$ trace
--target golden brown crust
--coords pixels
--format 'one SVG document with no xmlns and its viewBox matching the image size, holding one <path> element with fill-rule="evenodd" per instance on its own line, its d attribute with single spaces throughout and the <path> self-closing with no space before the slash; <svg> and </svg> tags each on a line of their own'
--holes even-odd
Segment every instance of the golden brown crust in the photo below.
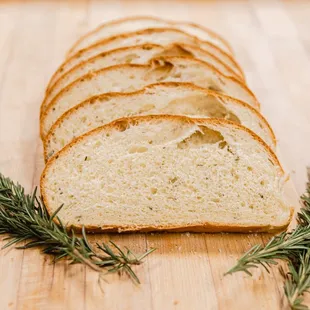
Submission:
<svg viewBox="0 0 310 310">
<path fill-rule="evenodd" d="M 230 74 L 229 76 L 235 77 L 245 83 L 244 77 L 235 73 L 232 69 L 223 62 L 215 55 L 204 50 L 197 46 L 188 44 L 180 43 L 174 43 L 164 46 L 157 44 L 153 44 L 147 43 L 143 44 L 134 46 L 123 47 L 115 49 L 100 53 L 97 55 L 79 63 L 72 68 L 64 74 L 59 77 L 47 90 L 43 101 L 41 105 L 41 112 L 43 111 L 47 99 L 50 94 L 55 87 L 64 79 L 69 75 L 73 73 L 80 68 L 93 61 L 112 54 L 128 50 L 132 50 L 131 51 L 150 48 L 161 48 L 165 49 L 165 48 L 169 49 L 170 47 L 179 46 L 196 50 L 212 58 L 217 62 L 221 64 Z M 199 58 L 193 57 L 197 60 Z"/>
<path fill-rule="evenodd" d="M 44 155 L 45 161 L 48 157 L 47 150 L 47 145 L 48 141 L 53 134 L 56 128 L 59 127 L 63 120 L 69 117 L 73 114 L 79 109 L 85 107 L 85 106 L 94 104 L 97 99 L 106 99 L 118 97 L 131 97 L 136 95 L 143 94 L 148 90 L 163 85 L 166 87 L 171 87 L 171 88 L 183 86 L 188 89 L 197 90 L 203 92 L 207 95 L 210 95 L 226 101 L 230 101 L 232 103 L 236 105 L 242 106 L 249 110 L 253 113 L 263 122 L 265 126 L 269 131 L 271 137 L 275 146 L 276 146 L 276 138 L 272 129 L 266 119 L 254 108 L 248 104 L 244 102 L 226 95 L 220 94 L 210 90 L 205 89 L 190 83 L 168 82 L 163 83 L 157 83 L 151 84 L 147 86 L 140 90 L 134 92 L 128 93 L 118 93 L 120 92 L 107 93 L 89 98 L 65 112 L 53 125 L 43 141 L 44 149 Z"/>
<path fill-rule="evenodd" d="M 113 25 L 121 23 L 125 21 L 140 20 L 146 20 L 144 19 L 159 21 L 163 21 L 171 24 L 172 25 L 184 24 L 185 25 L 187 24 L 204 31 L 208 33 L 213 37 L 214 37 L 223 43 L 228 49 L 231 53 L 233 56 L 233 50 L 229 43 L 222 37 L 218 34 L 206 27 L 201 26 L 197 24 L 190 22 L 181 22 L 166 20 L 157 17 L 151 16 L 133 16 L 129 17 L 123 18 L 113 20 L 105 23 L 100 24 L 99 26 L 80 37 L 73 45 L 70 49 L 67 54 L 70 54 L 75 49 L 78 44 L 86 38 L 107 26 Z"/>
<path fill-rule="evenodd" d="M 261 233 L 265 232 L 272 233 L 280 232 L 286 230 L 289 224 L 291 219 L 282 226 L 275 226 L 271 225 L 259 226 L 242 225 L 236 226 L 227 224 L 227 225 L 216 223 L 209 222 L 193 225 L 173 226 L 169 227 L 159 226 L 107 226 L 99 227 L 87 225 L 85 226 L 86 232 L 93 233 L 124 233 L 139 232 L 143 233 L 152 232 L 169 232 L 173 233 L 180 232 L 205 233 L 218 233 L 222 232 L 229 233 Z M 75 230 L 74 231 L 78 233 L 82 232 L 83 225 L 73 225 L 69 227 Z"/>
<path fill-rule="evenodd" d="M 218 51 L 218 53 L 230 59 L 230 61 L 234 64 L 236 69 L 238 69 L 240 74 L 244 79 L 244 74 L 240 66 L 231 55 L 227 53 L 217 46 L 211 43 L 212 42 L 203 41 L 194 36 L 188 34 L 183 31 L 173 28 L 163 27 L 161 28 L 152 28 L 131 32 L 120 34 L 98 41 L 91 45 L 87 47 L 80 50 L 71 56 L 66 59 L 58 68 L 51 78 L 47 86 L 47 90 L 53 85 L 55 81 L 53 82 L 54 78 L 58 73 L 62 71 L 66 63 L 70 62 L 74 58 L 79 57 L 83 53 L 96 47 L 100 45 L 104 45 L 116 39 L 122 38 L 126 39 L 131 36 L 142 34 L 152 33 L 159 32 L 161 33 L 165 31 L 172 31 L 184 34 L 192 38 L 196 41 L 210 46 Z"/>
<path fill-rule="evenodd" d="M 238 128 L 248 133 L 265 148 L 266 151 L 273 163 L 278 166 L 280 174 L 284 175 L 284 172 L 276 156 L 261 138 L 247 128 L 243 126 L 229 121 L 209 118 L 210 119 L 193 119 L 185 116 L 167 115 L 149 115 L 147 116 L 140 116 L 118 119 L 106 125 L 97 128 L 75 139 L 56 154 L 48 161 L 41 176 L 40 187 L 42 198 L 49 213 L 52 214 L 54 210 L 51 210 L 46 198 L 46 194 L 44 185 L 46 174 L 49 168 L 58 158 L 58 157 L 67 152 L 75 145 L 100 131 L 105 131 L 117 128 L 123 128 L 125 122 L 126 125 L 134 124 L 135 125 L 140 122 L 148 122 L 154 119 L 168 119 L 174 121 L 181 121 L 185 123 L 200 124 L 198 125 L 207 124 Z M 86 226 L 87 231 L 100 232 L 131 231 L 139 231 L 143 232 L 152 231 L 168 231 L 175 232 L 179 231 L 202 232 L 258 232 L 284 230 L 288 225 L 292 217 L 294 209 L 290 207 L 290 216 L 287 222 L 281 226 L 254 226 L 240 225 L 236 226 L 227 224 L 227 225 L 209 222 L 193 225 L 189 225 L 173 227 L 166 227 L 138 226 L 134 227 L 130 226 L 114 226 L 106 227 Z M 77 230 L 81 229 L 81 226 L 74 226 Z"/>
<path fill-rule="evenodd" d="M 151 65 L 124 64 L 123 64 L 117 65 L 106 68 L 87 74 L 76 80 L 71 83 L 60 91 L 53 99 L 48 105 L 42 113 L 40 117 L 40 132 L 42 140 L 44 140 L 44 135 L 43 124 L 44 120 L 57 101 L 59 97 L 60 97 L 72 87 L 76 84 L 83 80 L 89 79 L 94 76 L 98 75 L 104 72 L 121 68 L 136 68 L 141 68 L 150 69 Z M 232 77 L 228 77 L 224 75 L 211 65 L 201 60 L 195 59 L 195 61 L 200 63 L 201 65 L 209 68 L 223 79 L 226 79 L 234 81 L 236 83 L 253 97 L 258 109 L 260 105 L 252 91 L 244 84 L 237 79 Z M 167 57 L 159 57 L 166 60 L 175 59 L 187 59 L 194 60 L 190 57 L 180 56 L 170 57 L 166 56 Z"/>
</svg>

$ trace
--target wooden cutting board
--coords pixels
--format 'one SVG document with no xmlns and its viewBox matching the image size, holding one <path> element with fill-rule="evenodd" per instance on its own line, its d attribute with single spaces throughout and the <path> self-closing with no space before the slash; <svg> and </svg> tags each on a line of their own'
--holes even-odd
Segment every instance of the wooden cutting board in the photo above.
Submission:
<svg viewBox="0 0 310 310">
<path fill-rule="evenodd" d="M 28 192 L 38 184 L 43 165 L 41 144 L 38 135 L 39 108 L 48 79 L 61 61 L 67 48 L 81 34 L 104 20 L 136 14 L 149 14 L 169 18 L 191 20 L 213 28 L 229 39 L 246 74 L 248 82 L 262 104 L 262 109 L 278 136 L 282 162 L 292 177 L 286 189 L 286 196 L 293 205 L 298 206 L 298 196 L 303 191 L 310 148 L 308 141 L 310 133 L 309 85 L 310 81 L 310 61 L 308 49 L 309 7 L 296 2 L 250 1 L 175 1 L 167 6 L 167 1 L 67 1 L 2 1 L 0 7 L 0 171 L 23 184 Z M 266 242 L 271 236 L 264 234 L 152 234 L 96 235 L 91 237 L 92 241 L 106 241 L 110 239 L 139 253 L 154 246 L 157 250 L 145 260 L 144 264 L 135 268 L 142 285 L 134 285 L 126 276 L 110 275 L 98 286 L 98 274 L 80 265 L 70 266 L 64 261 L 53 265 L 50 257 L 41 255 L 39 249 L 20 251 L 9 249 L 0 252 L 0 309 L 60 309 L 154 310 L 273 309 L 286 309 L 281 277 L 275 267 L 270 274 L 256 270 L 252 278 L 243 274 L 223 277 L 223 275 L 245 251 L 255 244 Z"/>
</svg>

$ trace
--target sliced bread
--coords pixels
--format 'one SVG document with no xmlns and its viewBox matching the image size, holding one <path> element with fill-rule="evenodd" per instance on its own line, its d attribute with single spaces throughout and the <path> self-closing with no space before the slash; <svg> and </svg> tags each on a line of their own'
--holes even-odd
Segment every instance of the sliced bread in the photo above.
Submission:
<svg viewBox="0 0 310 310">
<path fill-rule="evenodd" d="M 90 72 L 99 70 L 113 65 L 130 63 L 139 64 L 145 64 L 152 58 L 163 55 L 174 56 L 187 56 L 199 59 L 209 63 L 226 76 L 230 76 L 241 79 L 233 70 L 215 56 L 205 51 L 194 45 L 180 44 L 175 44 L 164 46 L 147 44 L 130 47 L 126 47 L 114 50 L 98 55 L 78 64 L 58 79 L 49 90 L 41 106 L 41 110 L 42 112 L 45 108 L 59 92 L 73 81 Z"/>
<path fill-rule="evenodd" d="M 232 69 L 237 75 L 242 77 L 243 75 L 242 71 L 239 66 L 231 56 L 216 46 L 209 42 L 201 41 L 194 37 L 176 29 L 166 28 L 157 28 L 155 29 L 147 29 L 135 32 L 131 32 L 118 35 L 99 42 L 93 45 L 87 47 L 68 58 L 57 70 L 52 77 L 48 85 L 47 90 L 49 90 L 54 83 L 64 74 L 81 62 L 100 54 L 108 51 L 124 47 L 134 46 L 144 44 L 156 44 L 164 46 L 175 43 L 182 43 L 195 45 L 214 55 Z"/>
<path fill-rule="evenodd" d="M 135 115 L 146 115 L 163 114 L 184 115 L 201 118 L 205 117 L 218 118 L 223 118 L 241 124 L 250 129 L 260 136 L 272 149 L 275 149 L 276 141 L 274 134 L 268 123 L 260 113 L 247 104 L 232 98 L 196 86 L 192 84 L 180 83 L 162 83 L 150 85 L 139 91 L 131 93 L 112 93 L 96 96 L 89 99 L 69 110 L 61 116 L 51 128 L 44 141 L 45 161 L 75 138 L 87 132 L 112 121 L 119 118 Z"/>
<path fill-rule="evenodd" d="M 197 37 L 201 40 L 210 42 L 222 49 L 228 53 L 232 54 L 232 50 L 228 42 L 217 34 L 206 28 L 196 24 L 188 22 L 177 22 L 165 20 L 159 18 L 147 16 L 138 16 L 134 17 L 126 18 L 111 21 L 103 24 L 81 37 L 73 46 L 67 54 L 71 55 L 84 48 L 95 43 L 95 42 L 126 32 L 133 31 L 137 31 L 149 28 L 168 27 L 172 27 L 186 32 Z"/>
<path fill-rule="evenodd" d="M 284 182 L 283 171 L 275 155 L 259 137 L 246 128 L 231 122 L 217 119 L 192 119 L 182 116 L 144 116 L 119 119 L 107 125 L 96 129 L 74 140 L 49 160 L 41 177 L 41 193 L 50 215 L 63 205 L 58 215 L 62 222 L 77 229 L 81 229 L 82 225 L 89 231 L 153 231 L 166 230 L 170 231 L 241 232 L 284 230 L 289 223 L 292 211 L 283 198 L 282 187 Z"/>
<path fill-rule="evenodd" d="M 164 56 L 159 60 L 153 60 L 150 65 L 119 65 L 103 69 L 84 76 L 70 84 L 59 93 L 50 103 L 42 113 L 40 122 L 42 138 L 44 138 L 52 126 L 61 115 L 71 108 L 90 97 L 104 93 L 111 92 L 128 92 L 137 90 L 142 88 L 149 84 L 160 82 L 190 82 L 198 86 L 217 91 L 245 102 L 258 109 L 259 105 L 253 93 L 242 83 L 238 80 L 231 77 L 227 77 L 223 75 L 212 66 L 202 61 L 188 57 L 176 57 Z"/>
</svg>

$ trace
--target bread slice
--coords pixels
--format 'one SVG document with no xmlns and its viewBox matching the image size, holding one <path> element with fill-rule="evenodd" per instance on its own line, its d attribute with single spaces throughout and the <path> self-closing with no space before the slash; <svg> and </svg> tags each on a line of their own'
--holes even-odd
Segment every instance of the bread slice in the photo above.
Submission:
<svg viewBox="0 0 310 310">
<path fill-rule="evenodd" d="M 185 116 L 144 116 L 119 119 L 107 125 L 96 129 L 74 140 L 48 161 L 41 178 L 41 193 L 50 215 L 63 205 L 59 215 L 63 223 L 81 230 L 82 224 L 90 231 L 145 231 L 168 230 L 173 231 L 240 232 L 280 230 L 286 228 L 291 218 L 291 209 L 286 203 L 282 195 L 283 171 L 275 155 L 259 137 L 244 127 L 228 121 L 213 119 L 190 119 Z"/>
<path fill-rule="evenodd" d="M 171 114 L 176 115 L 184 115 L 201 118 L 205 117 L 220 118 L 224 118 L 243 125 L 252 130 L 257 134 L 273 149 L 275 149 L 276 141 L 274 134 L 268 123 L 260 113 L 247 104 L 232 98 L 190 84 L 182 83 L 172 83 L 162 83 L 150 85 L 139 91 L 131 93 L 111 93 L 93 97 L 85 101 L 71 109 L 62 115 L 51 128 L 44 141 L 44 151 L 46 160 L 75 138 L 91 130 L 108 123 L 116 119 L 128 116 L 137 115 Z"/>
<path fill-rule="evenodd" d="M 102 24 L 93 30 L 81 37 L 73 46 L 67 54 L 71 55 L 84 48 L 95 43 L 95 42 L 126 32 L 133 31 L 137 31 L 149 28 L 168 27 L 175 28 L 186 32 L 191 35 L 193 35 L 204 41 L 209 41 L 228 53 L 233 54 L 232 49 L 227 41 L 214 32 L 206 28 L 196 24 L 188 22 L 177 22 L 165 20 L 159 18 L 147 16 L 135 16 L 137 17 L 132 17 L 115 20 Z"/>
<path fill-rule="evenodd" d="M 209 42 L 201 41 L 194 37 L 176 29 L 166 28 L 158 28 L 154 29 L 147 29 L 135 32 L 130 32 L 118 35 L 96 43 L 81 50 L 67 59 L 65 61 L 57 70 L 52 77 L 47 87 L 48 91 L 54 83 L 64 74 L 81 62 L 100 54 L 114 49 L 145 44 L 156 44 L 164 46 L 175 43 L 183 43 L 197 46 L 214 55 L 232 69 L 237 75 L 242 77 L 243 73 L 239 66 L 229 53 L 228 54 L 216 46 Z"/>
<path fill-rule="evenodd" d="M 164 46 L 149 44 L 145 44 L 132 47 L 127 47 L 114 50 L 98 55 L 78 64 L 62 76 L 55 82 L 46 95 L 44 102 L 43 100 L 41 111 L 45 108 L 56 95 L 64 88 L 75 80 L 90 72 L 99 70 L 113 65 L 130 63 L 139 64 L 145 64 L 152 58 L 164 55 L 173 56 L 184 56 L 193 57 L 209 63 L 226 76 L 231 76 L 241 80 L 240 76 L 239 76 L 224 63 L 215 56 L 193 45 L 181 44 L 175 44 Z"/>
<path fill-rule="evenodd" d="M 41 134 L 43 139 L 53 124 L 61 115 L 74 106 L 92 96 L 114 91 L 125 92 L 135 91 L 144 87 L 149 84 L 160 82 L 190 82 L 198 86 L 218 91 L 245 102 L 255 107 L 259 107 L 257 100 L 250 90 L 238 80 L 224 76 L 212 66 L 204 62 L 188 57 L 172 57 L 166 56 L 159 60 L 155 60 L 149 65 L 120 65 L 107 68 L 86 75 L 75 81 L 62 90 L 50 103 L 46 108 L 41 115 Z"/>
</svg>

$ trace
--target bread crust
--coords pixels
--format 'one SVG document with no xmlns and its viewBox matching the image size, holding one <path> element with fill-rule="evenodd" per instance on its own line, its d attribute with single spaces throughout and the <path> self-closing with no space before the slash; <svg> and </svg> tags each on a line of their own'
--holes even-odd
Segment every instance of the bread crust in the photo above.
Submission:
<svg viewBox="0 0 310 310">
<path fill-rule="evenodd" d="M 61 97 L 63 93 L 67 92 L 69 89 L 82 80 L 90 79 L 92 77 L 111 70 L 115 70 L 123 68 L 139 68 L 150 69 L 152 68 L 151 64 L 142 65 L 132 64 L 123 64 L 121 65 L 117 65 L 105 68 L 89 73 L 74 81 L 60 91 L 47 106 L 40 116 L 40 133 L 42 141 L 44 140 L 44 131 L 43 127 L 44 121 L 48 114 L 53 108 L 59 97 Z M 257 109 L 259 109 L 260 105 L 258 101 L 252 91 L 244 84 L 237 79 L 232 77 L 228 77 L 224 75 L 211 65 L 201 60 L 195 59 L 195 61 L 200 63 L 201 65 L 210 69 L 216 74 L 221 77 L 232 81 L 236 83 L 247 92 L 248 92 L 251 97 L 253 97 Z M 172 57 L 167 56 L 159 58 L 168 61 L 172 59 L 193 60 L 193 58 L 182 56 L 176 56 Z M 150 64 L 153 61 L 151 60 Z"/>
<path fill-rule="evenodd" d="M 234 226 L 229 224 L 225 225 L 213 222 L 207 222 L 196 225 L 172 226 L 168 227 L 160 226 L 107 226 L 99 227 L 88 225 L 84 226 L 86 232 L 93 233 L 126 233 L 139 232 L 143 233 L 154 232 L 165 232 L 174 233 L 181 232 L 204 233 L 265 233 L 275 233 L 283 231 L 287 228 L 291 220 L 292 216 L 290 216 L 289 221 L 280 226 L 264 225 L 266 226 L 248 226 L 244 225 Z M 83 226 L 81 225 L 72 225 L 69 229 L 74 229 L 74 231 L 78 233 L 82 232 Z M 290 211 L 292 215 L 294 211 Z"/>
<path fill-rule="evenodd" d="M 180 22 L 168 20 L 152 16 L 148 16 L 144 15 L 145 16 L 134 16 L 116 19 L 111 21 L 106 22 L 101 24 L 91 31 L 81 36 L 72 46 L 67 53 L 67 55 L 71 53 L 81 41 L 105 27 L 108 26 L 123 23 L 121 22 L 140 20 L 144 20 L 149 19 L 147 20 L 163 21 L 173 25 L 185 24 L 190 25 L 196 28 L 204 31 L 208 33 L 223 43 L 228 49 L 232 55 L 234 54 L 233 50 L 231 46 L 227 40 L 226 40 L 221 36 L 210 29 L 194 23 L 192 22 Z"/>
<path fill-rule="evenodd" d="M 212 43 L 207 41 L 203 41 L 194 36 L 188 34 L 181 30 L 176 29 L 167 27 L 162 27 L 160 28 L 152 28 L 131 32 L 124 33 L 117 35 L 112 36 L 108 38 L 98 41 L 91 45 L 87 47 L 80 50 L 74 54 L 67 58 L 65 60 L 58 68 L 52 76 L 47 86 L 47 90 L 53 85 L 55 81 L 53 81 L 56 75 L 63 70 L 64 66 L 74 58 L 79 57 L 83 53 L 88 50 L 95 48 L 100 45 L 104 45 L 116 39 L 117 38 L 121 38 L 126 39 L 131 36 L 140 35 L 138 34 L 157 33 L 155 32 L 161 33 L 165 31 L 172 31 L 184 34 L 192 38 L 196 41 L 210 46 L 218 51 L 218 53 L 230 59 L 230 60 L 235 66 L 238 70 L 241 76 L 245 79 L 245 76 L 240 66 L 231 55 L 227 53 Z"/>
<path fill-rule="evenodd" d="M 183 43 L 174 43 L 164 46 L 157 44 L 153 44 L 148 43 L 134 46 L 123 47 L 107 51 L 107 52 L 100 53 L 95 56 L 88 59 L 79 63 L 62 75 L 48 88 L 46 92 L 45 97 L 41 105 L 41 112 L 44 110 L 45 104 L 49 96 L 52 91 L 63 79 L 88 63 L 106 56 L 123 51 L 133 51 L 142 49 L 153 48 L 163 48 L 163 49 L 172 47 L 181 46 L 181 47 L 193 49 L 208 56 L 212 58 L 222 66 L 230 73 L 229 77 L 230 76 L 234 77 L 245 83 L 244 78 L 240 75 L 236 74 L 230 67 L 223 62 L 215 55 L 204 50 L 197 46 L 192 45 Z M 193 57 L 197 60 L 199 58 Z M 176 57 L 178 56 L 173 56 Z"/>
<path fill-rule="evenodd" d="M 279 172 L 283 177 L 284 171 L 276 155 L 262 139 L 246 127 L 226 120 L 214 119 L 193 119 L 185 116 L 171 115 L 150 115 L 146 116 L 138 116 L 118 119 L 106 125 L 97 128 L 75 139 L 56 154 L 50 158 L 45 167 L 41 176 L 40 183 L 40 188 L 43 201 L 50 215 L 53 213 L 47 201 L 45 189 L 44 185 L 46 174 L 49 168 L 58 158 L 58 157 L 67 152 L 75 145 L 100 131 L 106 131 L 122 127 L 125 121 L 128 125 L 143 122 L 148 122 L 154 120 L 168 120 L 194 124 L 198 125 L 209 124 L 237 128 L 248 133 L 249 134 L 264 147 L 271 160 L 274 165 L 278 166 Z M 287 221 L 280 226 L 260 226 L 234 225 L 205 222 L 200 224 L 168 227 L 160 226 L 156 227 L 150 226 L 108 226 L 104 227 L 90 226 L 86 226 L 87 231 L 100 232 L 133 231 L 149 232 L 147 231 L 165 231 L 178 232 L 182 231 L 199 232 L 266 232 L 284 230 L 289 224 L 293 214 L 294 209 L 290 206 L 290 216 Z M 74 226 L 78 231 L 83 226 Z"/>
<path fill-rule="evenodd" d="M 85 106 L 94 104 L 97 99 L 112 98 L 118 97 L 122 98 L 127 97 L 131 97 L 136 95 L 143 94 L 148 90 L 156 89 L 156 87 L 163 85 L 166 87 L 171 87 L 171 88 L 183 86 L 194 91 L 196 90 L 215 97 L 221 99 L 228 101 L 236 105 L 242 106 L 249 110 L 256 115 L 265 126 L 269 132 L 275 147 L 277 143 L 275 135 L 270 125 L 263 115 L 250 105 L 244 102 L 226 95 L 222 94 L 209 90 L 200 87 L 190 83 L 170 82 L 166 82 L 164 83 L 157 83 L 151 84 L 147 86 L 140 90 L 134 92 L 128 93 L 113 92 L 95 96 L 89 98 L 65 112 L 53 125 L 46 136 L 43 141 L 44 151 L 44 157 L 46 161 L 48 156 L 47 151 L 47 144 L 49 139 L 53 134 L 56 128 L 59 127 L 63 120 L 69 117 L 73 114 L 79 109 L 85 107 Z"/>
</svg>

